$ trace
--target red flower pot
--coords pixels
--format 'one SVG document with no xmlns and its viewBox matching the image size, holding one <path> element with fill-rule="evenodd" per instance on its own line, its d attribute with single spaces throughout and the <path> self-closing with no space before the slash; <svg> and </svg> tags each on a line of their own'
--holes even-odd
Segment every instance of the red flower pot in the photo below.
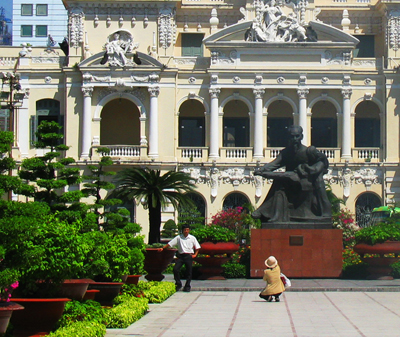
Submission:
<svg viewBox="0 0 400 337">
<path fill-rule="evenodd" d="M 14 337 L 43 336 L 49 334 L 57 322 L 62 316 L 66 302 L 71 300 L 67 298 L 12 298 L 12 301 L 23 306 L 25 309 L 14 312 L 10 321 L 14 328 Z"/>
<path fill-rule="evenodd" d="M 0 335 L 4 334 L 6 331 L 12 314 L 14 310 L 20 310 L 24 309 L 24 307 L 16 303 L 12 302 L 0 302 Z"/>
<path fill-rule="evenodd" d="M 168 266 L 172 261 L 174 257 L 177 250 L 175 249 L 165 249 L 161 252 L 156 248 L 146 248 L 144 264 L 144 269 L 148 274 L 144 277 L 149 281 L 161 281 L 164 279 L 164 275 L 162 273 Z"/>
<path fill-rule="evenodd" d="M 219 280 L 225 280 L 225 277 L 222 276 L 223 269 L 222 265 L 227 262 L 232 258 L 229 256 L 239 250 L 239 245 L 232 242 L 219 242 L 215 243 L 211 242 L 205 242 L 201 244 L 201 248 L 198 253 L 208 255 L 211 257 L 198 257 L 194 260 L 202 265 L 199 269 L 199 271 L 201 274 L 200 279 Z M 227 255 L 225 256 L 214 256 L 216 255 Z"/>
<path fill-rule="evenodd" d="M 96 301 L 100 303 L 103 306 L 112 306 L 114 298 L 119 295 L 121 288 L 124 283 L 120 282 L 93 282 L 89 284 L 89 290 L 94 289 L 101 291 L 95 295 Z"/>
<path fill-rule="evenodd" d="M 60 289 L 59 296 L 69 298 L 75 300 L 82 300 L 82 299 L 86 292 L 88 288 L 90 282 L 94 281 L 90 279 L 68 279 L 63 282 Z"/>
<path fill-rule="evenodd" d="M 94 289 L 88 289 L 83 297 L 83 300 L 95 300 L 96 294 L 100 292 L 100 290 Z"/>
<path fill-rule="evenodd" d="M 361 260 L 369 265 L 367 269 L 369 273 L 368 279 L 390 280 L 394 278 L 391 275 L 392 269 L 390 265 L 400 260 L 400 257 L 384 257 L 385 254 L 400 254 L 400 242 L 394 241 L 385 241 L 387 242 L 371 245 L 360 243 L 355 245 L 353 250 L 361 256 Z M 365 254 L 378 254 L 380 257 L 364 257 Z"/>
<path fill-rule="evenodd" d="M 128 284 L 132 284 L 137 285 L 141 276 L 142 275 L 128 275 L 127 278 L 126 282 L 124 283 Z"/>
</svg>

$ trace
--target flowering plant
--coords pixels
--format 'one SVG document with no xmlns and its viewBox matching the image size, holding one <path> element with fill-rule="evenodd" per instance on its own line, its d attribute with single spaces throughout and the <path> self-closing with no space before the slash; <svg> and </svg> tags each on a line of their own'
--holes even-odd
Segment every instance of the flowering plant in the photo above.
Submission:
<svg viewBox="0 0 400 337">
<path fill-rule="evenodd" d="M 1 271 L 0 272 L 0 302 L 9 302 L 11 297 L 12 291 L 17 288 L 19 284 L 18 280 L 19 274 L 16 270 L 10 269 L 5 269 Z"/>
<path fill-rule="evenodd" d="M 350 247 L 354 246 L 355 242 L 355 233 L 361 229 L 355 222 L 353 214 L 347 209 L 343 209 L 332 217 L 333 221 L 333 228 L 342 229 L 343 231 L 343 247 Z"/>
<path fill-rule="evenodd" d="M 246 208 L 242 207 L 238 207 L 225 209 L 220 211 L 212 217 L 211 224 L 217 226 L 223 227 L 232 230 L 236 233 L 236 239 L 239 244 L 250 243 L 250 228 L 261 228 L 261 223 L 259 220 L 253 219 L 249 213 L 250 213 L 253 208 L 251 205 L 246 206 Z"/>
</svg>

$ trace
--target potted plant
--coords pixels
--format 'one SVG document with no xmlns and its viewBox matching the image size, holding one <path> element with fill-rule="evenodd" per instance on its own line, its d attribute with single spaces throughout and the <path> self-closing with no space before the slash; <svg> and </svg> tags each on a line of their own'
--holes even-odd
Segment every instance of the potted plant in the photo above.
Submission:
<svg viewBox="0 0 400 337">
<path fill-rule="evenodd" d="M 10 300 L 13 290 L 18 287 L 18 280 L 19 274 L 16 270 L 12 269 L 4 269 L 0 271 L 0 335 L 4 334 L 6 331 L 12 314 L 14 310 L 19 310 L 24 309 L 24 307 L 14 302 L 11 302 Z M 0 256 L 4 256 L 5 251 L 3 247 L 0 247 Z"/>
<path fill-rule="evenodd" d="M 369 265 L 368 270 L 369 274 L 368 279 L 394 279 L 391 275 L 392 270 L 391 265 L 400 260 L 399 256 L 400 252 L 400 224 L 396 218 L 392 218 L 386 223 L 379 223 L 373 226 L 361 229 L 355 233 L 355 242 L 354 251 L 361 256 L 361 260 Z"/>
<path fill-rule="evenodd" d="M 231 259 L 231 254 L 239 250 L 239 246 L 236 242 L 236 235 L 234 231 L 228 228 L 215 225 L 205 225 L 191 230 L 191 234 L 197 238 L 201 246 L 199 252 L 199 256 L 194 260 L 202 265 L 199 269 L 201 275 L 200 279 L 217 279 L 222 280 L 226 279 L 222 275 L 223 269 L 222 265 Z"/>
<path fill-rule="evenodd" d="M 80 223 L 70 224 L 65 221 L 59 220 L 55 215 L 37 211 L 29 216 L 23 214 L 23 206 L 18 205 L 15 210 L 7 209 L 10 216 L 0 219 L 0 243 L 5 249 L 4 259 L 1 263 L 4 268 L 14 268 L 20 273 L 19 280 L 19 286 L 14 293 L 12 301 L 24 306 L 25 310 L 18 311 L 13 314 L 11 319 L 16 335 L 21 334 L 50 331 L 62 314 L 65 304 L 69 299 L 58 296 L 61 285 L 64 280 L 72 278 L 82 268 L 84 260 L 88 252 L 87 247 L 80 232 Z"/>
</svg>

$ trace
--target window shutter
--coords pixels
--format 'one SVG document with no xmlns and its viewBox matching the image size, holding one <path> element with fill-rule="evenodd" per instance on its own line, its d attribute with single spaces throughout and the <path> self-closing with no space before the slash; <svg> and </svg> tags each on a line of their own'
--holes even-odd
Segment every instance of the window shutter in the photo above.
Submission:
<svg viewBox="0 0 400 337">
<path fill-rule="evenodd" d="M 0 109 L 0 130 L 3 131 L 8 131 L 8 127 L 9 111 L 8 109 Z"/>
<path fill-rule="evenodd" d="M 37 127 L 36 122 L 37 124 L 36 116 L 31 116 L 30 121 L 30 130 L 31 146 L 34 146 L 34 142 L 37 140 L 36 135 Z"/>
</svg>

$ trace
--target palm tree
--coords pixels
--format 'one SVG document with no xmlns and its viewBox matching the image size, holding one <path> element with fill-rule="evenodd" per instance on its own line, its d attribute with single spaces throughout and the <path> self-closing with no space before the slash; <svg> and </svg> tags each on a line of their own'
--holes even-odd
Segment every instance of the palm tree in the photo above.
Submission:
<svg viewBox="0 0 400 337">
<path fill-rule="evenodd" d="M 161 176 L 160 170 L 155 170 L 147 168 L 130 168 L 119 172 L 116 177 L 116 188 L 110 197 L 115 197 L 127 201 L 134 199 L 147 205 L 149 214 L 149 237 L 148 244 L 160 243 L 161 211 L 162 207 L 170 203 L 177 209 L 179 205 L 182 206 L 193 206 L 193 203 L 186 193 L 193 192 L 196 187 L 192 181 L 190 175 L 183 172 L 168 171 Z"/>
</svg>

